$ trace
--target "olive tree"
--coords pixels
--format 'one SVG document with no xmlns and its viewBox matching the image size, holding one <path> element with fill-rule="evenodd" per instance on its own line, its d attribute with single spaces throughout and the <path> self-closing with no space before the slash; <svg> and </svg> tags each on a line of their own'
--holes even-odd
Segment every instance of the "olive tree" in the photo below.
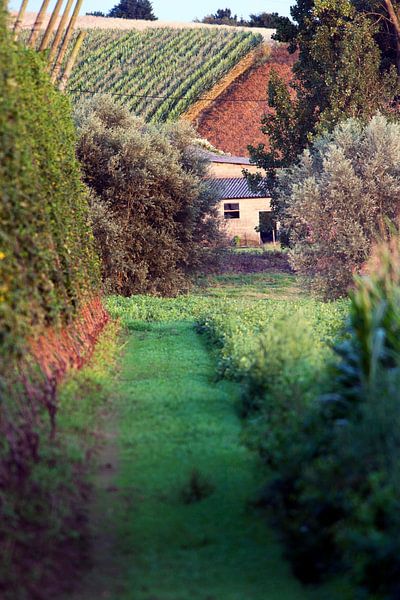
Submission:
<svg viewBox="0 0 400 600">
<path fill-rule="evenodd" d="M 295 270 L 310 277 L 314 288 L 329 298 L 344 295 L 351 284 L 353 274 L 359 271 L 369 256 L 372 243 L 387 226 L 388 221 L 394 221 L 398 218 L 400 199 L 400 123 L 390 121 L 382 115 L 377 115 L 366 125 L 357 120 L 350 119 L 337 126 L 332 133 L 317 138 L 310 148 L 304 151 L 296 165 L 280 173 L 274 201 L 284 229 L 288 234 L 291 246 L 290 259 Z"/>
<path fill-rule="evenodd" d="M 221 239 L 217 210 L 218 198 L 212 194 L 204 177 L 208 164 L 196 148 L 196 136 L 193 129 L 183 124 L 173 124 L 162 126 L 148 125 L 124 108 L 116 105 L 110 97 L 99 96 L 81 105 L 75 113 L 79 136 L 77 151 L 82 167 L 85 181 L 92 192 L 92 215 L 94 231 L 103 265 L 103 279 L 109 291 L 126 295 L 134 293 L 146 293 L 173 295 L 188 288 L 191 276 L 201 268 L 210 254 L 210 249 L 218 245 Z"/>
</svg>

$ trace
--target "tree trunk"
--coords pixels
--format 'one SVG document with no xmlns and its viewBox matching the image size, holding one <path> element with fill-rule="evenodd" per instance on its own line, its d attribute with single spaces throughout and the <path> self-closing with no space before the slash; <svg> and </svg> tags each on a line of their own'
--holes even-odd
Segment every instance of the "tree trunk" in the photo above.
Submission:
<svg viewBox="0 0 400 600">
<path fill-rule="evenodd" d="M 67 84 L 81 47 L 84 40 L 87 34 L 87 31 L 80 31 L 80 32 L 76 41 L 73 49 L 69 58 L 64 72 L 61 79 L 59 87 L 60 90 L 63 91 L 65 90 Z"/>
<path fill-rule="evenodd" d="M 63 1 L 64 0 L 58 0 L 55 6 L 48 24 L 44 35 L 39 48 L 39 51 L 43 51 L 47 49 L 50 39 L 55 27 L 56 21 L 59 15 Z"/>
<path fill-rule="evenodd" d="M 24 17 L 28 3 L 29 0 L 23 0 L 20 7 L 17 18 L 15 22 L 13 30 L 14 34 L 14 39 L 16 40 L 18 39 L 18 35 L 21 28 Z"/>
<path fill-rule="evenodd" d="M 394 31 L 396 39 L 396 60 L 398 73 L 400 74 L 400 21 L 395 8 L 393 4 L 392 0 L 383 0 L 390 18 Z"/>
<path fill-rule="evenodd" d="M 28 42 L 28 46 L 34 47 L 38 36 L 42 27 L 44 20 L 46 16 L 46 11 L 49 4 L 50 0 L 43 0 L 42 5 L 38 13 L 34 24 L 32 28 L 31 34 Z"/>
</svg>

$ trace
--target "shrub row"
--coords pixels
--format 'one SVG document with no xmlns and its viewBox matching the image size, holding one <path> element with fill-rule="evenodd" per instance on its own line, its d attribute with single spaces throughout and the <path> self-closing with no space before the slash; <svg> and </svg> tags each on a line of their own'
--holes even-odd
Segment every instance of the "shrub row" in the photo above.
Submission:
<svg viewBox="0 0 400 600">
<path fill-rule="evenodd" d="M 73 562 L 69 552 L 74 537 L 78 537 L 85 496 L 82 473 L 83 467 L 58 432 L 56 417 L 58 402 L 56 395 L 57 376 L 66 369 L 71 360 L 80 361 L 83 353 L 88 357 L 107 317 L 96 299 L 100 284 L 99 267 L 89 220 L 88 196 L 80 177 L 80 171 L 75 154 L 75 136 L 69 101 L 52 86 L 41 57 L 13 41 L 6 27 L 5 3 L 0 2 L 0 371 L 0 594 L 2 598 L 44 598 L 53 595 L 45 586 L 55 577 L 55 566 L 62 557 Z M 73 325 L 78 314 L 83 327 L 78 331 Z"/>
</svg>

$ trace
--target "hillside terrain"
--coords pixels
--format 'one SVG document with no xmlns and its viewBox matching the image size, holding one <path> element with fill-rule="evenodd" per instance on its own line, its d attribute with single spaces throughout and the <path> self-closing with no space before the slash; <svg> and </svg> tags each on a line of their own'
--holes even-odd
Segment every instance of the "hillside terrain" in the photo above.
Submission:
<svg viewBox="0 0 400 600">
<path fill-rule="evenodd" d="M 244 156 L 248 154 L 247 146 L 266 142 L 260 130 L 261 117 L 267 110 L 267 89 L 271 71 L 275 69 L 285 80 L 290 81 L 293 59 L 283 47 L 273 46 L 270 57 L 266 60 L 274 31 L 270 29 L 220 26 L 197 23 L 150 21 L 81 16 L 77 23 L 77 29 L 86 29 L 88 33 L 69 81 L 68 90 L 75 102 L 100 93 L 108 93 L 119 103 L 149 122 L 173 121 L 183 117 L 197 127 L 200 136 L 207 139 L 216 147 L 230 154 Z M 35 13 L 27 13 L 22 26 L 28 31 L 36 17 Z"/>
<path fill-rule="evenodd" d="M 162 20 L 153 21 L 117 18 L 99 17 L 88 15 L 78 16 L 77 23 L 77 29 L 91 29 L 95 28 L 103 30 L 111 29 L 130 30 L 134 29 L 140 31 L 151 29 L 158 29 L 167 27 L 177 29 L 193 29 L 236 31 L 254 32 L 254 28 L 239 26 L 235 27 L 223 25 L 217 25 L 194 22 L 164 21 Z M 23 29 L 31 29 L 36 19 L 37 13 L 31 12 L 27 12 L 24 17 L 22 25 Z M 259 27 L 256 32 L 262 36 L 265 41 L 270 41 L 275 30 L 266 28 Z M 44 20 L 44 26 L 47 26 L 51 14 L 47 14 Z M 13 12 L 11 16 L 15 17 L 17 13 Z M 58 24 L 59 18 L 56 22 Z"/>
<path fill-rule="evenodd" d="M 248 53 L 262 42 L 262 37 L 252 32 L 245 32 L 226 29 L 192 29 L 155 28 L 142 31 L 90 30 L 70 79 L 68 89 L 75 100 L 98 93 L 109 93 L 133 112 L 152 122 L 176 120 L 183 113 L 200 97 L 205 94 Z"/>
<path fill-rule="evenodd" d="M 292 67 L 294 60 L 294 55 L 290 55 L 284 47 L 274 46 L 269 58 L 264 64 L 256 65 L 249 69 L 237 79 L 205 110 L 199 116 L 196 125 L 201 137 L 208 139 L 211 144 L 223 151 L 238 156 L 248 156 L 248 144 L 255 146 L 261 143 L 266 143 L 265 135 L 261 131 L 261 117 L 267 112 L 268 85 L 271 73 L 274 69 L 287 83 L 292 77 Z"/>
</svg>

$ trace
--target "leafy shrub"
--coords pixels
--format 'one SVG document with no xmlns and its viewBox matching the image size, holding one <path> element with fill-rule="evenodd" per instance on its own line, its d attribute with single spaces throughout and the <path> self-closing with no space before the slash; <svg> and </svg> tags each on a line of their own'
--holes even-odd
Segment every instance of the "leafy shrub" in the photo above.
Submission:
<svg viewBox="0 0 400 600">
<path fill-rule="evenodd" d="M 81 161 L 86 181 L 97 198 L 91 203 L 96 238 L 103 261 L 103 277 L 109 291 L 126 295 L 141 292 L 156 294 L 171 295 L 188 288 L 190 275 L 197 270 L 207 257 L 209 247 L 221 240 L 216 206 L 219 199 L 210 194 L 206 182 L 202 180 L 205 170 L 205 162 L 193 148 L 195 138 L 192 130 L 187 126 L 170 125 L 160 128 L 145 125 L 141 120 L 130 115 L 126 109 L 119 107 L 108 97 L 97 97 L 88 103 L 82 105 L 76 115 L 79 131 L 78 155 Z"/>
<path fill-rule="evenodd" d="M 6 26 L 5 4 L 0 2 L 0 356 L 0 597 L 5 598 L 46 598 L 45 584 L 55 577 L 55 565 L 72 547 L 72 539 L 79 536 L 85 491 L 79 471 L 84 469 L 71 456 L 57 435 L 55 424 L 57 407 L 56 378 L 42 373 L 30 350 L 50 328 L 53 334 L 63 336 L 62 327 L 69 325 L 100 287 L 100 272 L 89 220 L 88 194 L 80 178 L 79 165 L 75 156 L 75 133 L 68 99 L 52 87 L 41 56 L 14 42 Z M 76 346 L 85 341 L 81 331 Z M 63 339 L 63 352 L 68 338 L 67 334 Z"/>
<path fill-rule="evenodd" d="M 352 297 L 347 339 L 336 347 L 339 360 L 333 369 L 329 392 L 321 396 L 304 418 L 295 437 L 287 437 L 287 451 L 277 465 L 277 477 L 270 489 L 269 499 L 275 507 L 279 524 L 285 535 L 290 555 L 297 573 L 305 579 L 314 580 L 329 572 L 346 569 L 369 597 L 397 599 L 400 591 L 400 469 L 400 319 L 400 248 L 398 237 L 387 244 L 381 244 L 375 249 L 370 274 L 357 279 Z"/>
<path fill-rule="evenodd" d="M 0 348 L 1 358 L 11 357 L 29 335 L 42 331 L 45 326 L 68 321 L 99 284 L 99 272 L 89 220 L 87 193 L 81 181 L 79 166 L 74 154 L 75 136 L 68 99 L 51 86 L 40 56 L 12 42 L 6 32 L 2 13 L 0 52 L 0 191 L 1 195 L 0 218 Z"/>
<path fill-rule="evenodd" d="M 365 127 L 361 122 L 351 119 L 337 126 L 332 134 L 326 134 L 315 141 L 310 150 L 305 151 L 297 164 L 280 175 L 276 198 L 278 210 L 283 217 L 284 227 L 289 230 L 292 248 L 290 258 L 292 265 L 298 272 L 311 276 L 315 289 L 330 298 L 345 295 L 352 283 L 353 274 L 358 272 L 368 258 L 378 227 L 384 228 L 385 218 L 394 219 L 398 216 L 398 200 L 400 192 L 400 123 L 388 121 L 384 116 L 376 116 Z"/>
</svg>

